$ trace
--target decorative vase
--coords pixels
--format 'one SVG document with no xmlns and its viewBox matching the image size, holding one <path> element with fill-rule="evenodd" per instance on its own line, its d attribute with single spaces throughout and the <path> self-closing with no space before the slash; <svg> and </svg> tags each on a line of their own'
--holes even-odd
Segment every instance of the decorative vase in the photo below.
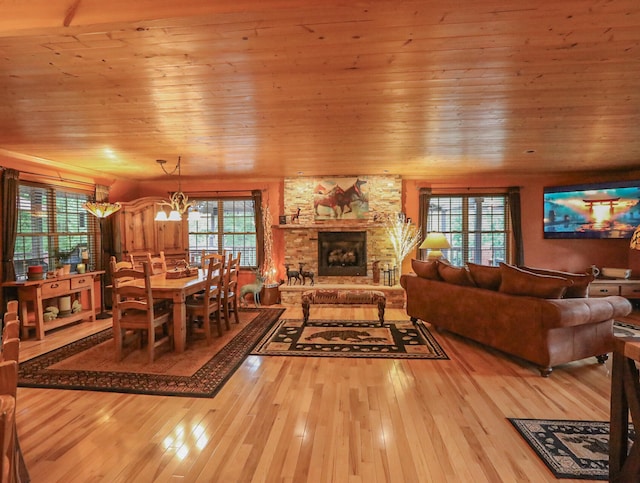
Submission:
<svg viewBox="0 0 640 483">
<path fill-rule="evenodd" d="M 380 284 L 380 269 L 379 264 L 380 266 L 380 261 L 375 259 L 372 263 L 372 271 L 373 283 L 376 284 Z"/>
</svg>

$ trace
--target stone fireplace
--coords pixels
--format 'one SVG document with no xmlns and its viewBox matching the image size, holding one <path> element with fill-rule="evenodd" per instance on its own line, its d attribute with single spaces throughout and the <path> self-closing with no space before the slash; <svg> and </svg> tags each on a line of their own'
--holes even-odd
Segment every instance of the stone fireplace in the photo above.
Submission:
<svg viewBox="0 0 640 483">
<path fill-rule="evenodd" d="M 284 249 L 283 265 L 278 268 L 284 276 L 284 265 L 289 264 L 292 270 L 303 270 L 315 273 L 315 286 L 311 286 L 308 280 L 305 285 L 293 282 L 289 284 L 285 276 L 284 284 L 279 287 L 282 303 L 286 305 L 299 305 L 301 293 L 312 288 L 333 288 L 345 286 L 351 289 L 360 286 L 384 291 L 387 297 L 387 307 L 402 307 L 404 303 L 404 291 L 400 286 L 390 287 L 383 285 L 382 280 L 374 282 L 373 271 L 374 263 L 379 267 L 394 263 L 394 252 L 383 224 L 377 219 L 376 214 L 397 213 L 401 212 L 402 179 L 397 176 L 367 176 L 370 195 L 368 217 L 361 219 L 337 219 L 315 220 L 313 194 L 318 182 L 317 178 L 306 177 L 286 178 L 284 184 L 284 208 L 280 215 L 287 218 L 287 222 L 275 225 L 276 233 L 281 236 Z M 296 221 L 292 222 L 290 217 L 294 212 L 298 215 Z M 321 260 L 326 260 L 326 267 L 321 267 Z M 325 239 L 328 232 L 328 246 Z"/>
<path fill-rule="evenodd" d="M 318 231 L 318 276 L 334 276 L 338 277 L 351 276 L 367 276 L 367 231 L 349 232 L 334 232 Z"/>
</svg>

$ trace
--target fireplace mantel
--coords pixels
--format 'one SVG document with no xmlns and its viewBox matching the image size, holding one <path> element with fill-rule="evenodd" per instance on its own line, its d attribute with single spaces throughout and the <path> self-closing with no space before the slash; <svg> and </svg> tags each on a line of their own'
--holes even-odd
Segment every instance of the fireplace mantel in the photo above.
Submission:
<svg viewBox="0 0 640 483">
<path fill-rule="evenodd" d="M 311 229 L 325 230 L 327 229 L 345 231 L 355 230 L 359 231 L 368 228 L 375 228 L 385 226 L 381 223 L 373 222 L 366 220 L 362 220 L 360 221 L 356 220 L 347 222 L 342 221 L 314 223 L 310 224 L 300 224 L 296 223 L 288 224 L 280 224 L 272 225 L 272 228 L 285 229 L 302 229 L 306 230 Z"/>
</svg>

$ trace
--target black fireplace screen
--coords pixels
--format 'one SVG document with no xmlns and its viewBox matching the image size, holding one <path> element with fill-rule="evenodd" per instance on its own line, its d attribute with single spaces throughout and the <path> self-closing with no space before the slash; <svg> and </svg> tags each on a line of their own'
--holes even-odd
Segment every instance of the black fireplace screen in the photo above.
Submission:
<svg viewBox="0 0 640 483">
<path fill-rule="evenodd" d="M 367 276 L 366 240 L 366 232 L 318 232 L 318 274 L 321 276 Z"/>
</svg>

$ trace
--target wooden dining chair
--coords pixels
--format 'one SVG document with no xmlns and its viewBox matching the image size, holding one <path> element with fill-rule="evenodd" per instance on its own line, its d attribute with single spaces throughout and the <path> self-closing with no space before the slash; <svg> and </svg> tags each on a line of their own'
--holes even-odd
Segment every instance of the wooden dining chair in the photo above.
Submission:
<svg viewBox="0 0 640 483">
<path fill-rule="evenodd" d="M 221 269 L 224 269 L 225 265 L 225 255 L 217 253 L 207 253 L 206 250 L 202 250 L 201 259 L 200 264 L 201 268 L 206 269 L 209 261 L 213 260 L 221 264 Z"/>
<path fill-rule="evenodd" d="M 167 265 L 164 252 L 162 250 L 157 256 L 153 256 L 149 253 L 147 253 L 147 261 L 151 269 L 151 273 L 155 275 L 156 274 L 167 273 Z"/>
<path fill-rule="evenodd" d="M 2 339 L 3 340 L 20 337 L 20 323 L 18 313 L 18 303 L 16 300 L 12 300 L 7 303 L 7 311 L 3 316 Z M 28 329 L 25 334 L 28 338 Z"/>
<path fill-rule="evenodd" d="M 112 261 L 113 262 L 115 263 L 115 270 L 128 269 L 133 269 L 134 267 L 133 257 L 131 255 L 127 260 L 117 261 L 117 260 L 115 256 L 111 256 L 110 261 L 110 265 Z"/>
<path fill-rule="evenodd" d="M 17 377 L 18 370 L 16 361 L 10 360 L 0 363 L 0 482 L 7 483 L 17 481 L 17 468 L 19 457 L 16 451 L 16 399 Z"/>
<path fill-rule="evenodd" d="M 215 315 L 215 320 L 218 333 L 221 337 L 222 331 L 220 310 L 221 294 L 221 263 L 217 261 L 213 256 L 208 256 L 206 268 L 207 272 L 207 279 L 205 291 L 201 294 L 190 298 L 186 301 L 187 321 L 188 329 L 195 333 L 204 332 L 208 344 L 212 342 L 211 327 L 211 320 Z"/>
<path fill-rule="evenodd" d="M 236 323 L 239 323 L 238 308 L 238 277 L 240 264 L 241 252 L 238 252 L 237 257 L 233 259 L 233 254 L 229 254 L 226 268 L 224 271 L 222 298 L 222 313 L 225 319 L 225 324 L 228 330 L 230 328 L 230 317 L 232 313 L 235 317 Z"/>
<path fill-rule="evenodd" d="M 154 361 L 156 348 L 166 343 L 172 345 L 171 309 L 168 305 L 154 305 L 150 282 L 151 272 L 149 264 L 145 262 L 141 271 L 129 269 L 115 270 L 114 261 L 111 265 L 113 302 L 112 306 L 114 338 L 115 342 L 116 360 L 121 360 L 123 356 L 123 347 L 128 334 L 133 332 L 136 337 L 139 349 L 142 345 L 142 334 L 146 332 L 148 359 L 149 363 Z M 162 333 L 158 336 L 158 329 L 162 329 Z"/>
<path fill-rule="evenodd" d="M 2 459 L 0 463 L 1 482 L 18 482 L 30 481 L 29 475 L 20 446 L 15 421 L 15 415 L 11 411 L 15 411 L 17 395 L 17 371 L 19 360 L 20 341 L 19 337 L 20 329 L 19 319 L 17 313 L 18 303 L 15 299 L 7 303 L 7 311 L 3 318 L 2 341 L 0 357 L 0 436 L 2 440 L 0 444 L 0 455 Z"/>
</svg>

